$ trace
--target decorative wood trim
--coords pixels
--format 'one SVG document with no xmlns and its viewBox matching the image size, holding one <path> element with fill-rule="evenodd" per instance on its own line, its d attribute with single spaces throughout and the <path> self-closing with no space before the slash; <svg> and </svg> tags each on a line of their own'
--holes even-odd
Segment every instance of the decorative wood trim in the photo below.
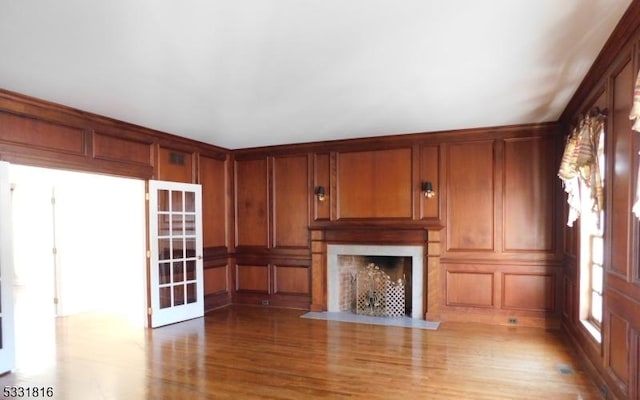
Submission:
<svg viewBox="0 0 640 400">
<path fill-rule="evenodd" d="M 557 133 L 549 127 L 557 126 L 558 122 L 548 122 L 550 123 L 527 124 L 492 127 L 485 127 L 466 129 L 437 131 L 431 132 L 422 132 L 353 139 L 316 142 L 248 148 L 233 150 L 236 157 L 254 158 L 259 156 L 309 153 L 344 152 L 355 151 L 367 151 L 389 149 L 404 147 L 410 147 L 415 144 L 438 145 L 445 143 L 465 142 L 472 138 L 476 140 L 489 140 L 498 138 L 519 137 L 525 135 L 553 135 Z"/>
<path fill-rule="evenodd" d="M 425 247 L 424 259 L 426 272 L 424 275 L 425 280 L 424 287 L 426 288 L 425 292 L 423 309 L 425 310 L 425 319 L 431 321 L 436 321 L 440 320 L 440 315 L 443 302 L 443 294 L 441 290 L 442 270 L 440 262 L 441 246 L 440 237 L 441 239 L 441 229 L 428 230 L 427 244 Z"/>
<path fill-rule="evenodd" d="M 73 126 L 107 132 L 113 130 L 124 132 L 138 138 L 143 137 L 148 138 L 152 141 L 171 146 L 184 146 L 186 150 L 203 149 L 219 155 L 226 155 L 230 150 L 217 146 L 185 138 L 177 135 L 159 131 L 81 110 L 10 91 L 5 89 L 0 89 L 0 111 L 10 112 L 25 117 L 32 117 L 46 121 L 67 124 Z"/>
<path fill-rule="evenodd" d="M 326 268 L 327 251 L 324 231 L 320 230 L 311 230 L 310 234 L 311 240 L 311 303 L 310 307 L 311 311 L 322 311 L 327 309 L 327 272 Z"/>
<path fill-rule="evenodd" d="M 505 139 L 499 139 L 494 141 L 493 150 L 493 167 L 494 177 L 493 182 L 494 186 L 493 191 L 493 250 L 500 254 L 505 253 L 503 217 L 504 213 L 504 203 L 505 169 Z"/>
</svg>

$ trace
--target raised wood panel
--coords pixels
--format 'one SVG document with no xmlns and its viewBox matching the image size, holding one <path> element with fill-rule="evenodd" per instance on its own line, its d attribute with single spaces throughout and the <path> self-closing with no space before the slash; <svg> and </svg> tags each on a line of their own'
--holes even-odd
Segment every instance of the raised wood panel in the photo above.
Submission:
<svg viewBox="0 0 640 400">
<path fill-rule="evenodd" d="M 31 118 L 18 116 L 11 114 L 0 112 L 0 141 L 10 143 L 28 146 L 30 148 L 46 150 L 77 155 L 85 155 L 85 136 L 84 131 L 80 128 L 51 123 Z"/>
<path fill-rule="evenodd" d="M 554 252 L 554 187 L 556 183 L 557 162 L 555 157 L 557 140 L 551 136 L 517 139 L 509 139 L 505 141 L 504 156 L 503 229 L 504 252 L 517 252 L 521 251 L 536 252 Z"/>
<path fill-rule="evenodd" d="M 577 239 L 577 223 L 572 227 L 568 227 L 565 223 L 563 227 L 564 237 L 564 254 L 574 258 L 577 257 L 578 242 Z M 568 210 L 565 209 L 565 213 L 564 215 L 563 222 L 567 221 L 568 215 Z"/>
<path fill-rule="evenodd" d="M 632 354 L 631 358 L 635 363 L 634 367 L 635 373 L 635 393 L 634 393 L 636 397 L 640 397 L 640 331 L 634 331 L 634 337 L 635 349 Z"/>
<path fill-rule="evenodd" d="M 424 219 L 439 219 L 439 207 L 441 195 L 440 193 L 439 170 L 439 145 L 432 145 L 428 146 L 422 146 L 420 149 L 420 185 L 424 182 L 431 182 L 436 195 L 432 198 L 426 198 L 421 190 L 421 186 L 415 189 L 420 192 L 421 213 L 419 218 Z"/>
<path fill-rule="evenodd" d="M 568 321 L 573 321 L 573 313 L 574 301 L 575 285 L 572 280 L 565 276 L 563 278 L 563 294 L 562 299 L 563 303 L 562 310 L 563 318 Z"/>
<path fill-rule="evenodd" d="M 274 294 L 310 294 L 310 270 L 308 267 L 294 266 L 286 266 L 274 265 Z"/>
<path fill-rule="evenodd" d="M 278 157 L 274 158 L 273 182 L 274 192 L 273 196 L 274 206 L 274 247 L 309 247 L 308 228 L 309 205 L 308 174 L 308 160 L 306 156 L 291 156 L 289 157 Z"/>
<path fill-rule="evenodd" d="M 255 266 L 253 265 L 236 265 L 236 291 L 246 291 L 268 293 L 269 291 L 269 279 L 268 266 L 264 265 Z"/>
<path fill-rule="evenodd" d="M 532 311 L 539 311 L 552 312 L 555 308 L 555 281 L 554 276 L 550 275 L 526 274 L 521 274 L 503 273 L 502 298 L 502 308 Z"/>
<path fill-rule="evenodd" d="M 412 218 L 412 152 L 410 148 L 397 149 L 338 153 L 338 215 L 339 219 L 360 218 L 380 219 L 385 218 Z"/>
<path fill-rule="evenodd" d="M 609 274 L 605 280 L 607 284 L 605 296 L 605 327 L 604 340 L 606 372 L 612 381 L 621 392 L 633 399 L 637 398 L 638 393 L 634 393 L 640 373 L 637 367 L 640 363 L 640 359 L 636 358 L 639 350 L 633 347 L 637 344 L 637 333 L 640 328 L 640 296 L 630 288 L 630 284 L 617 275 Z M 617 281 L 616 288 L 609 287 L 609 281 Z M 620 293 L 618 289 L 629 289 L 627 294 Z"/>
<path fill-rule="evenodd" d="M 204 294 L 206 295 L 222 293 L 226 293 L 230 290 L 228 282 L 228 265 L 218 267 L 208 268 L 204 270 Z"/>
<path fill-rule="evenodd" d="M 609 370 L 621 384 L 623 391 L 626 391 L 629 383 L 629 357 L 630 353 L 629 332 L 629 325 L 626 320 L 613 313 L 609 313 L 609 334 L 606 342 L 609 347 Z"/>
<path fill-rule="evenodd" d="M 630 197 L 632 170 L 632 137 L 631 122 L 628 118 L 632 103 L 633 76 L 631 62 L 628 62 L 614 79 L 614 96 L 613 131 L 610 139 L 611 149 L 609 153 L 612 158 L 611 162 L 613 166 L 611 176 L 611 206 L 606 208 L 610 216 L 610 252 L 611 258 L 610 269 L 623 276 L 629 276 L 629 233 L 631 214 Z"/>
<path fill-rule="evenodd" d="M 93 157 L 98 159 L 131 163 L 149 166 L 152 166 L 152 144 L 113 136 L 97 132 L 93 133 Z"/>
<path fill-rule="evenodd" d="M 267 172 L 267 162 L 266 158 L 261 158 L 263 159 L 235 161 L 236 221 L 236 246 L 257 246 L 268 247 L 268 216 L 267 181 L 268 177 Z"/>
<path fill-rule="evenodd" d="M 203 245 L 205 248 L 210 247 L 224 247 L 228 246 L 227 233 L 227 214 L 228 207 L 227 195 L 229 186 L 227 176 L 227 161 L 206 157 L 201 155 L 199 159 L 199 182 L 202 186 L 203 238 Z"/>
<path fill-rule="evenodd" d="M 447 173 L 447 246 L 448 251 L 494 251 L 494 141 L 483 141 L 481 142 L 461 143 L 447 145 L 446 169 Z"/>
<path fill-rule="evenodd" d="M 450 306 L 483 307 L 493 307 L 493 302 L 494 284 L 493 273 L 447 271 L 446 278 L 446 304 Z"/>
<path fill-rule="evenodd" d="M 331 203 L 330 165 L 330 154 L 314 154 L 314 175 L 313 184 L 314 190 L 321 185 L 325 191 L 325 201 L 319 201 L 314 195 L 314 220 L 326 220 L 330 219 Z"/>
<path fill-rule="evenodd" d="M 169 148 L 159 147 L 158 156 L 158 180 L 190 183 L 195 182 L 193 175 L 193 154 Z"/>
</svg>

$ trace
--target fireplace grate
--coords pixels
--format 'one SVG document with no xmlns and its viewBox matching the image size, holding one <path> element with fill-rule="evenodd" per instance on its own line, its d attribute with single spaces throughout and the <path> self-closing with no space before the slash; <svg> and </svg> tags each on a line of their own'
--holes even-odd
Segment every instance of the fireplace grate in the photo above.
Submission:
<svg viewBox="0 0 640 400">
<path fill-rule="evenodd" d="M 373 316 L 396 317 L 404 316 L 405 312 L 405 283 L 403 279 L 393 282 L 388 275 L 373 263 L 371 263 L 359 270 L 352 281 L 355 290 L 351 290 L 354 296 L 355 312 L 359 314 Z"/>
</svg>

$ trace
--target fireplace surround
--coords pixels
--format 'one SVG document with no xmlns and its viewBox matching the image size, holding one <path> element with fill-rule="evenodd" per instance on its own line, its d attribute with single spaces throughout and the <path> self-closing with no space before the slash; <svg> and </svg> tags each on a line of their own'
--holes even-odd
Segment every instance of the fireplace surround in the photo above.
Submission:
<svg viewBox="0 0 640 400">
<path fill-rule="evenodd" d="M 437 226 L 426 228 L 418 225 L 400 228 L 393 226 L 350 226 L 346 224 L 339 227 L 318 226 L 311 230 L 311 299 L 310 310 L 316 312 L 329 311 L 328 291 L 329 279 L 329 264 L 335 269 L 335 260 L 338 256 L 339 246 L 353 246 L 341 248 L 352 252 L 363 249 L 356 246 L 363 246 L 370 250 L 372 245 L 378 248 L 384 256 L 403 247 L 411 257 L 417 257 L 412 263 L 412 281 L 420 283 L 415 296 L 412 295 L 412 303 L 416 303 L 412 310 L 411 317 L 433 321 L 441 321 L 442 297 L 441 287 L 442 283 L 440 259 L 441 248 L 440 236 L 441 227 Z M 417 274 L 421 274 L 421 278 L 413 278 L 413 270 Z M 420 288 L 423 293 L 420 297 Z M 331 254 L 328 253 L 331 246 Z"/>
</svg>

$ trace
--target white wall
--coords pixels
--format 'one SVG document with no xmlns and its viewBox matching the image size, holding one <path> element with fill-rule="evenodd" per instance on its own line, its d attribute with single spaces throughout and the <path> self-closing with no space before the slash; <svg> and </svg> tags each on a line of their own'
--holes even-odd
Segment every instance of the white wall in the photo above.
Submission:
<svg viewBox="0 0 640 400">
<path fill-rule="evenodd" d="M 37 171 L 11 166 L 11 181 L 15 184 L 12 194 L 13 234 L 14 253 L 15 285 L 29 288 L 29 294 L 32 299 L 41 305 L 46 304 L 50 306 L 45 311 L 41 306 L 39 310 L 50 315 L 55 311 L 53 302 L 54 294 L 53 230 L 53 224 L 51 200 L 51 185 L 39 183 L 50 180 L 50 175 L 45 171 Z M 32 177 L 34 172 L 39 172 L 37 180 Z"/>
<path fill-rule="evenodd" d="M 68 315 L 91 311 L 97 311 L 120 314 L 143 324 L 145 305 L 145 272 L 146 266 L 144 181 L 83 173 L 18 166 L 12 166 L 12 182 L 16 183 L 14 194 L 14 209 L 19 210 L 14 215 L 14 224 L 22 226 L 15 233 L 24 237 L 16 242 L 16 253 L 20 253 L 20 262 L 16 261 L 16 276 L 33 287 L 53 287 L 52 274 L 42 272 L 52 265 L 50 241 L 47 232 L 55 231 L 58 299 L 58 315 Z M 55 193 L 55 230 L 53 226 L 50 200 L 52 188 Z M 47 256 L 42 250 L 35 252 L 31 247 L 41 249 L 49 248 Z M 25 205 L 16 204 L 24 201 Z"/>
</svg>

